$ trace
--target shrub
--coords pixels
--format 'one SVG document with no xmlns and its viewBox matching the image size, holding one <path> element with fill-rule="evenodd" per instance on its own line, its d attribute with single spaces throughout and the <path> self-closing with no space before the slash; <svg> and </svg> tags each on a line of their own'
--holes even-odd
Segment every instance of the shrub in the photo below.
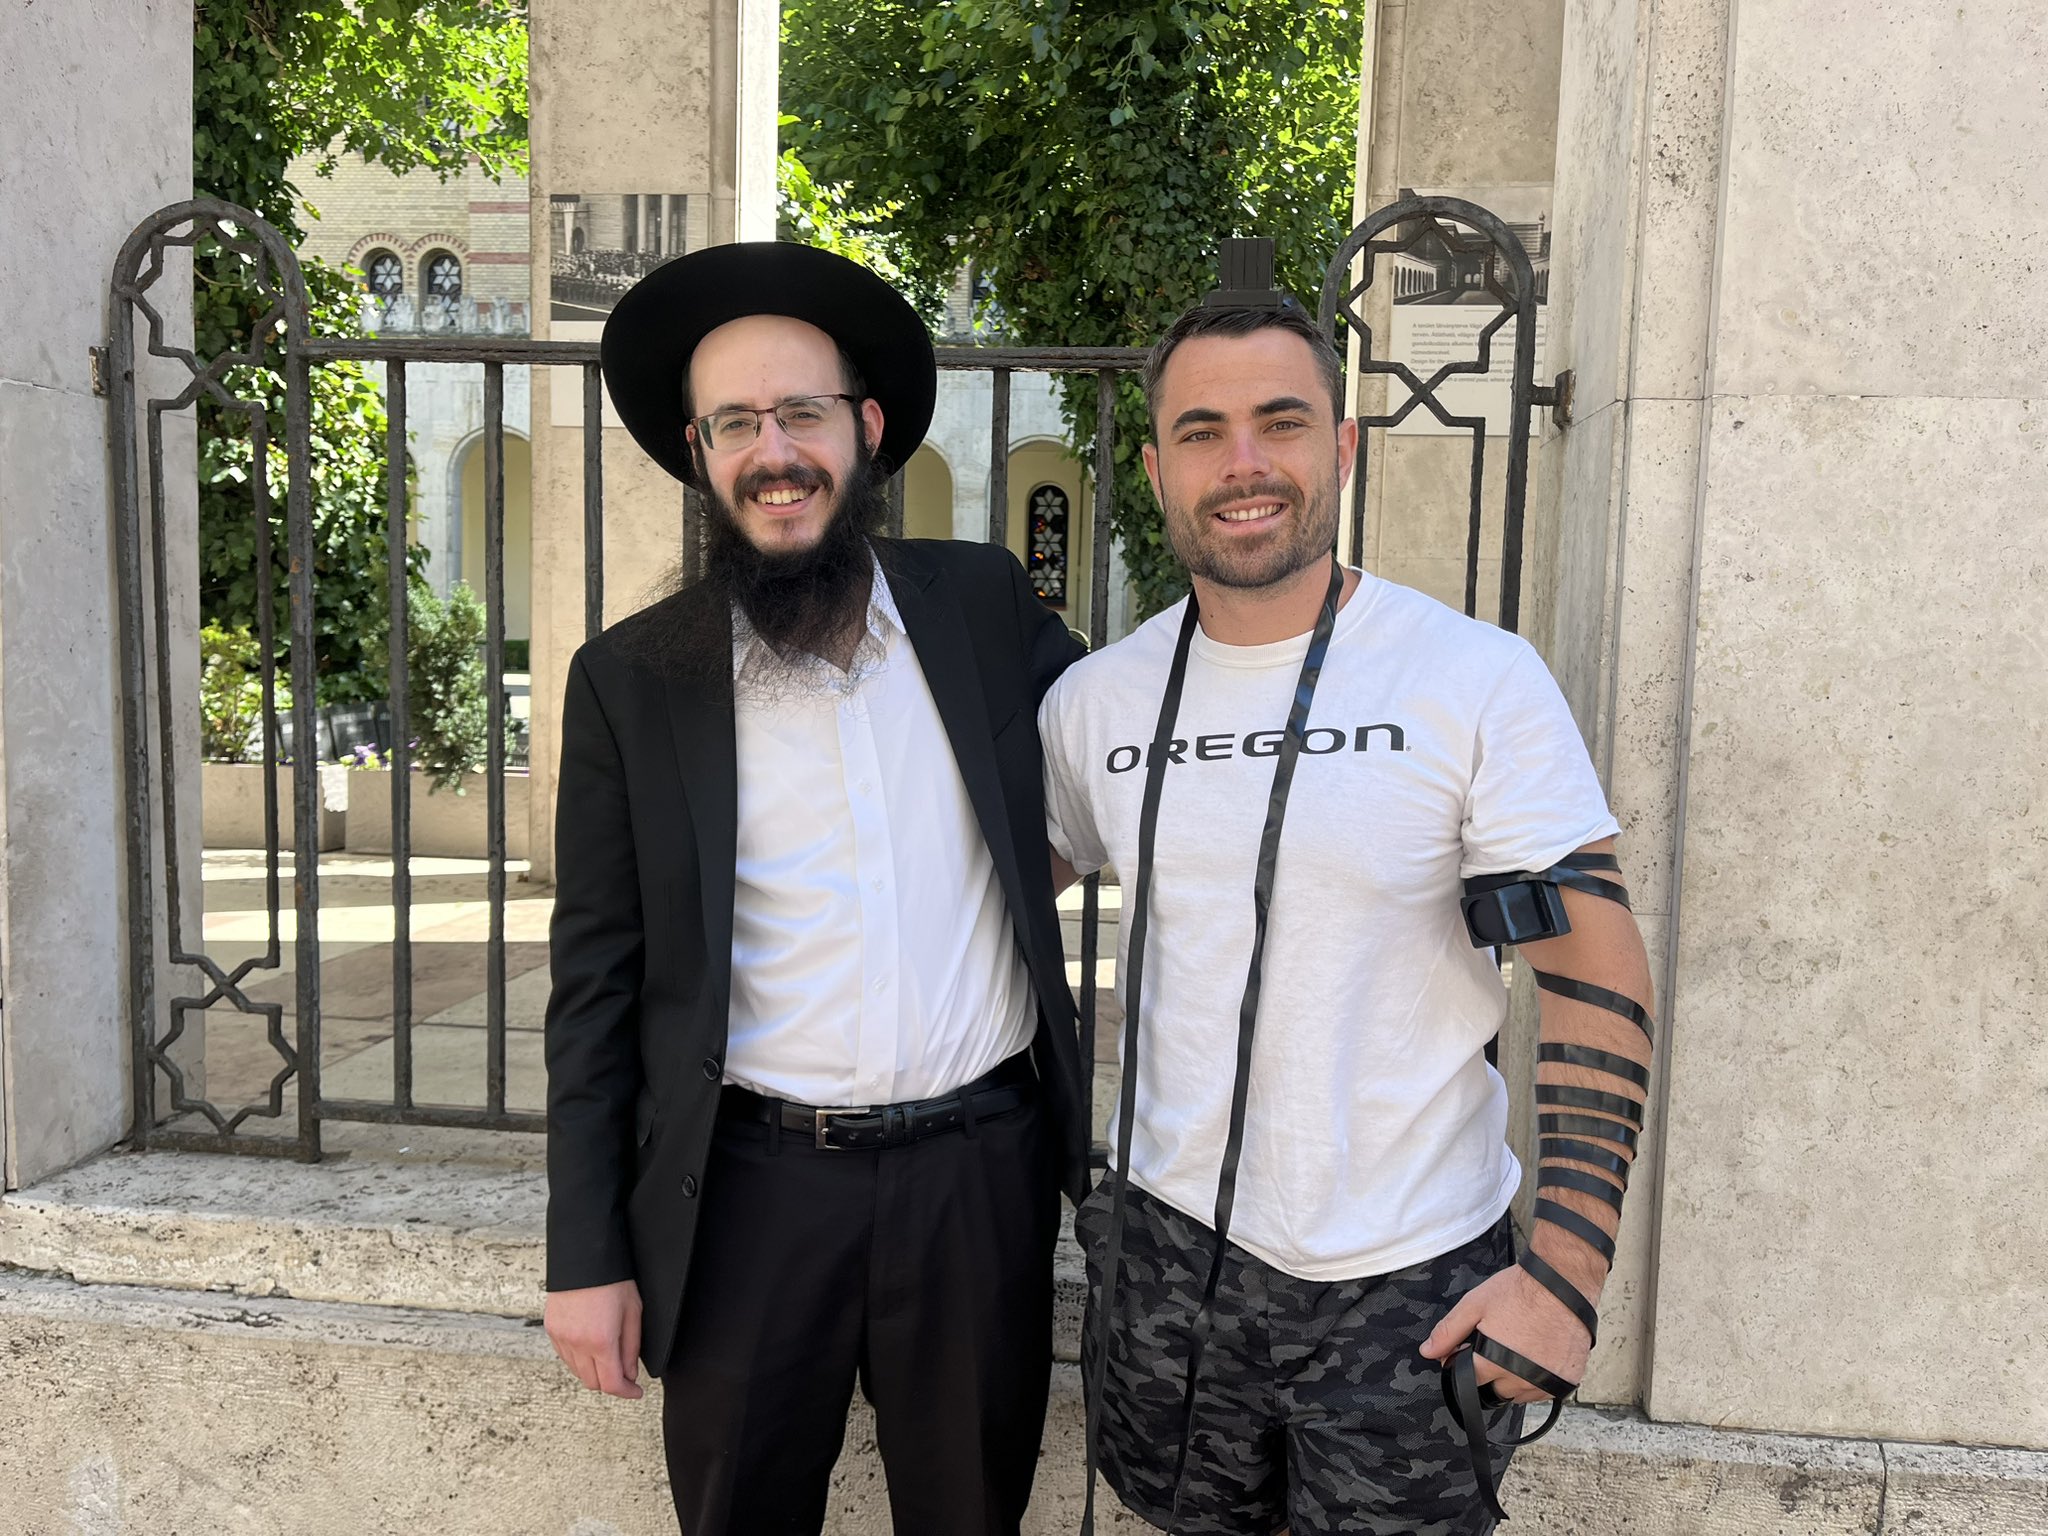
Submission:
<svg viewBox="0 0 2048 1536">
<path fill-rule="evenodd" d="M 432 789 L 451 788 L 462 794 L 462 775 L 484 767 L 488 751 L 488 707 L 481 647 L 485 628 L 485 607 L 466 584 L 457 581 L 445 603 L 424 580 L 415 580 L 410 587 L 408 656 L 414 761 L 432 777 Z"/>
<path fill-rule="evenodd" d="M 207 623 L 200 632 L 200 721 L 202 756 L 209 760 L 240 763 L 264 757 L 260 732 L 263 711 L 260 642 L 245 628 L 229 628 Z M 281 713 L 291 708 L 290 688 L 280 667 L 275 680 L 275 708 Z"/>
</svg>

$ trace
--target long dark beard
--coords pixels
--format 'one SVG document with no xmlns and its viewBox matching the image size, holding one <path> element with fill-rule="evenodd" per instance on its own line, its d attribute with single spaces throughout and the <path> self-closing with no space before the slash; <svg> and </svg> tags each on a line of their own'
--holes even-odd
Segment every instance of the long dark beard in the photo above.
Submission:
<svg viewBox="0 0 2048 1536">
<path fill-rule="evenodd" d="M 735 509 L 714 493 L 707 508 L 704 581 L 726 596 L 765 641 L 786 659 L 834 654 L 865 611 L 874 571 L 868 538 L 883 527 L 887 506 L 869 460 L 860 455 L 838 488 L 831 517 L 815 544 L 797 551 L 763 552 L 744 534 Z M 788 467 L 757 479 L 816 486 L 830 495 L 835 488 L 830 477 L 818 471 Z M 751 486 L 744 480 L 735 487 L 735 495 L 748 495 Z"/>
<path fill-rule="evenodd" d="M 750 481 L 777 479 L 836 492 L 832 515 L 816 543 L 801 551 L 764 553 L 747 538 L 732 504 L 712 491 L 704 497 L 703 574 L 690 581 L 685 560 L 672 565 L 648 588 L 646 609 L 620 627 L 613 641 L 624 658 L 671 678 L 709 681 L 731 673 L 729 615 L 735 607 L 760 636 L 786 659 L 829 654 L 860 621 L 873 583 L 870 538 L 884 526 L 888 503 L 864 448 L 841 482 L 807 466 L 786 466 L 771 474 L 761 471 L 734 487 L 736 495 L 747 495 Z M 664 603 L 688 587 L 703 588 L 689 604 Z"/>
</svg>

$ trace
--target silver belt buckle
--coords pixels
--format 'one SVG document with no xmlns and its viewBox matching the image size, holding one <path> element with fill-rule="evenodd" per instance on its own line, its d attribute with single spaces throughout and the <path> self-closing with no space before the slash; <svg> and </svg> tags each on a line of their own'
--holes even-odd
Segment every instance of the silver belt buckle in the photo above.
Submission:
<svg viewBox="0 0 2048 1536">
<path fill-rule="evenodd" d="M 814 1110 L 814 1146 L 820 1150 L 839 1150 L 828 1143 L 827 1136 L 829 1125 L 828 1116 L 835 1112 L 822 1108 Z"/>
</svg>

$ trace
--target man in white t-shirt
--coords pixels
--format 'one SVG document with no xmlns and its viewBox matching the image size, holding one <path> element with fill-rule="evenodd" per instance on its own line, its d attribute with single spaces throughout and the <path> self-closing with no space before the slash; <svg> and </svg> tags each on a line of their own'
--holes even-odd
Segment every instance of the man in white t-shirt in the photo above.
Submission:
<svg viewBox="0 0 2048 1536">
<path fill-rule="evenodd" d="M 1508 1091 L 1484 1053 L 1507 1009 L 1493 952 L 1476 946 L 1460 901 L 1462 881 L 1608 851 L 1617 831 L 1573 718 L 1531 646 L 1406 588 L 1333 565 L 1340 493 L 1356 454 L 1357 424 L 1342 417 L 1340 363 L 1322 331 L 1291 302 L 1191 310 L 1155 348 L 1145 376 L 1155 432 L 1143 459 L 1199 604 L 1161 777 L 1147 881 L 1141 1001 L 1128 995 L 1148 768 L 1186 604 L 1072 667 L 1040 708 L 1056 884 L 1110 866 L 1124 883 L 1118 990 L 1138 1031 L 1133 1124 L 1111 1127 L 1129 1146 L 1111 1301 L 1103 1290 L 1114 1177 L 1083 1202 L 1076 1226 L 1091 1263 L 1085 1360 L 1103 1470 L 1127 1506 L 1178 1536 L 1317 1536 L 1340 1531 L 1446 1536 L 1491 1530 L 1496 1507 L 1440 1390 L 1438 1367 L 1477 1333 L 1569 1384 L 1583 1372 L 1591 1331 L 1560 1296 L 1517 1266 L 1507 1211 L 1523 1171 L 1505 1143 Z M 1542 1009 L 1543 1083 L 1610 1092 L 1650 1059 L 1647 1025 L 1546 990 Z M 1625 905 L 1566 889 L 1571 932 L 1523 947 L 1532 966 L 1648 1005 L 1648 961 Z M 1582 1144 L 1577 1187 L 1545 1189 L 1544 1209 L 1579 1214 L 1536 1222 L 1528 1246 L 1595 1305 L 1611 1256 L 1577 1233 L 1618 1225 L 1618 1201 L 1583 1184 L 1625 1182 L 1626 1160 Z M 1291 704 L 1309 691 L 1277 834 L 1261 952 L 1254 889 Z M 1541 1401 L 1531 1382 L 1476 1358 L 1484 1400 Z M 1233 1197 L 1223 1179 L 1242 1041 L 1250 1038 Z M 1578 1117 L 1598 1135 L 1632 1153 L 1635 1127 L 1621 1111 Z M 1326 606 L 1320 669 L 1303 663 Z"/>
</svg>

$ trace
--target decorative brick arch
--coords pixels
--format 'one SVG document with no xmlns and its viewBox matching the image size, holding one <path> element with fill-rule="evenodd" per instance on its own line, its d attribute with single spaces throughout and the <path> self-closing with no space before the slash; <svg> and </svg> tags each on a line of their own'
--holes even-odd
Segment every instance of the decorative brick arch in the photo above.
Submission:
<svg viewBox="0 0 2048 1536">
<path fill-rule="evenodd" d="M 419 257 L 435 249 L 445 249 L 456 255 L 467 264 L 469 258 L 468 237 L 446 232 L 436 232 L 410 240 L 403 248 L 404 254 L 416 261 Z"/>
<path fill-rule="evenodd" d="M 386 232 L 381 232 L 365 236 L 355 242 L 350 248 L 346 262 L 348 266 L 360 267 L 362 259 L 372 250 L 389 249 L 403 260 L 409 255 L 408 242 L 396 235 Z"/>
</svg>

